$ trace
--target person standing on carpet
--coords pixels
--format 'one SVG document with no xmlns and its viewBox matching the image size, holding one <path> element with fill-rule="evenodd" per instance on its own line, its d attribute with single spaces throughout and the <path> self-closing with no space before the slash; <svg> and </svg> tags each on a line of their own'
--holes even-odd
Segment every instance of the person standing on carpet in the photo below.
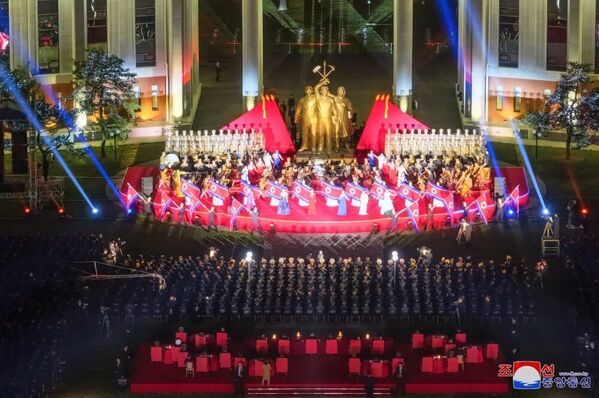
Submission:
<svg viewBox="0 0 599 398">
<path fill-rule="evenodd" d="M 364 382 L 364 386 L 366 397 L 367 398 L 374 398 L 374 379 L 371 372 L 369 371 L 367 376 Z"/>
<path fill-rule="evenodd" d="M 261 386 L 264 387 L 266 383 L 266 387 L 270 387 L 271 367 L 270 363 L 269 361 L 265 361 L 262 368 L 262 377 Z"/>
<path fill-rule="evenodd" d="M 242 361 L 240 361 L 236 366 L 234 372 L 234 378 L 235 396 L 240 397 L 244 396 L 244 382 L 246 370 Z"/>
<path fill-rule="evenodd" d="M 288 195 L 284 190 L 281 195 L 281 199 L 279 200 L 277 212 L 278 215 L 289 215 L 290 213 L 290 209 L 288 201 Z"/>
<path fill-rule="evenodd" d="M 339 202 L 337 215 L 340 216 L 347 216 L 347 198 L 343 190 L 339 198 Z"/>
</svg>

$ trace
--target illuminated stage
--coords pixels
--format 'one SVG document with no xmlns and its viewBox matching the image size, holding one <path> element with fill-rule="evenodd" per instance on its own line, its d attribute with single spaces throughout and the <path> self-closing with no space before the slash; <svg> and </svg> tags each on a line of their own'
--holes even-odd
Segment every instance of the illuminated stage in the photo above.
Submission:
<svg viewBox="0 0 599 398">
<path fill-rule="evenodd" d="M 207 226 L 210 222 L 209 209 L 214 208 L 213 223 L 223 229 L 251 231 L 259 224 L 262 231 L 297 233 L 354 233 L 385 232 L 393 221 L 389 213 L 382 211 L 381 203 L 387 195 L 397 215 L 397 231 L 441 229 L 456 225 L 464 215 L 464 206 L 469 221 L 488 222 L 493 216 L 495 205 L 492 195 L 492 181 L 497 175 L 505 178 L 505 193 L 517 209 L 528 205 L 529 189 L 524 169 L 520 167 L 498 167 L 491 169 L 489 178 L 477 188 L 468 191 L 464 197 L 457 192 L 427 183 L 426 192 L 397 183 L 397 172 L 383 167 L 378 170 L 387 184 L 382 185 L 360 186 L 349 184 L 338 186 L 324 184 L 321 180 L 314 179 L 308 184 L 296 183 L 287 187 L 271 182 L 261 188 L 257 186 L 261 175 L 249 174 L 250 183 L 245 185 L 234 179 L 231 187 L 225 187 L 212 180 L 202 189 L 196 187 L 175 169 L 162 172 L 164 180 L 159 182 L 159 169 L 150 167 L 131 167 L 127 171 L 120 188 L 126 203 L 134 203 L 133 197 L 141 190 L 141 176 L 153 176 L 156 188 L 153 203 L 154 214 L 159 220 L 178 222 L 181 206 L 185 206 L 185 222 Z M 417 150 L 422 143 L 441 154 L 441 144 L 468 152 L 470 143 L 482 141 L 481 134 L 443 132 L 431 130 L 403 112 L 389 100 L 388 96 L 377 96 L 354 156 L 362 164 L 367 152 L 379 153 L 389 151 L 391 141 L 402 153 L 407 150 Z M 315 156 L 314 152 L 300 152 L 296 154 L 287 129 L 273 97 L 264 96 L 258 105 L 226 126 L 234 130 L 204 135 L 205 139 L 218 140 L 225 136 L 254 140 L 259 134 L 264 150 L 270 152 L 278 151 L 285 157 L 303 159 Z M 283 196 L 288 203 L 289 215 L 279 214 L 277 204 Z M 346 199 L 345 215 L 330 201 L 338 201 L 342 193 Z M 368 194 L 368 206 L 359 207 L 360 193 Z M 340 150 L 328 155 L 349 157 L 351 152 Z M 255 208 L 259 215 L 253 220 L 250 211 Z M 434 206 L 432 218 L 427 212 L 430 205 Z M 322 153 L 318 161 L 323 161 L 328 156 Z"/>
</svg>

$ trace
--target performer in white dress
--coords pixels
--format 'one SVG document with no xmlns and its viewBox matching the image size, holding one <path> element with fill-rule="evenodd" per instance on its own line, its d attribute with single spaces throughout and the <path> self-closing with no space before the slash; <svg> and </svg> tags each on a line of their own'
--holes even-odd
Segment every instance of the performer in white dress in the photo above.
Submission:
<svg viewBox="0 0 599 398">
<path fill-rule="evenodd" d="M 363 190 L 360 196 L 360 201 L 359 215 L 368 215 L 368 208 L 369 196 L 367 192 Z"/>
</svg>

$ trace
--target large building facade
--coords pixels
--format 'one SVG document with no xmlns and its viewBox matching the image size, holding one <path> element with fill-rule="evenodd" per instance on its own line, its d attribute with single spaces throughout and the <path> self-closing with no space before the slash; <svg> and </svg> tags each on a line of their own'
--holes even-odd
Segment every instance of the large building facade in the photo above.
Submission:
<svg viewBox="0 0 599 398">
<path fill-rule="evenodd" d="M 199 11 L 198 0 L 0 0 L 0 57 L 8 58 L 11 68 L 26 66 L 32 71 L 43 88 L 44 94 L 54 101 L 60 101 L 72 92 L 73 60 L 85 57 L 85 50 L 91 48 L 101 48 L 122 58 L 128 68 L 137 75 L 137 82 L 134 88 L 138 102 L 135 131 L 139 134 L 156 134 L 163 125 L 174 123 L 188 123 L 195 113 L 200 94 L 199 67 Z"/>
<path fill-rule="evenodd" d="M 458 91 L 462 113 L 467 121 L 491 126 L 490 132 L 500 132 L 509 120 L 518 118 L 528 112 L 541 109 L 544 103 L 544 96 L 555 89 L 556 82 L 566 70 L 569 62 L 590 63 L 593 73 L 599 73 L 599 0 L 459 0 Z"/>
</svg>

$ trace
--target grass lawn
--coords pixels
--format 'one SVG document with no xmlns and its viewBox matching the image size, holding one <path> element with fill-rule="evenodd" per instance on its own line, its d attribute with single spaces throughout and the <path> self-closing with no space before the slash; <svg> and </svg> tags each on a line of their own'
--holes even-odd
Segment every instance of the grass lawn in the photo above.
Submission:
<svg viewBox="0 0 599 398">
<path fill-rule="evenodd" d="M 572 150 L 571 160 L 565 160 L 565 148 L 539 147 L 539 159 L 535 159 L 535 153 L 534 146 L 525 146 L 528 156 L 535 171 L 547 187 L 547 196 L 552 197 L 575 197 L 577 188 L 583 198 L 599 198 L 599 152 L 587 150 Z M 504 143 L 493 143 L 498 160 L 517 165 L 524 165 L 521 155 L 515 145 Z"/>
</svg>

